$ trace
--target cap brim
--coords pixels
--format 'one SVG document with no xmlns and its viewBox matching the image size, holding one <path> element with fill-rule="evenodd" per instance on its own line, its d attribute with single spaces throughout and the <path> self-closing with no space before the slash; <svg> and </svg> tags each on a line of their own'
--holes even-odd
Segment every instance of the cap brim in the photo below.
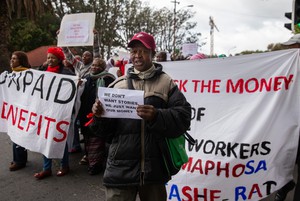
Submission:
<svg viewBox="0 0 300 201">
<path fill-rule="evenodd" d="M 147 49 L 151 49 L 151 47 L 147 44 L 141 40 L 137 39 L 135 39 L 131 40 L 128 44 L 128 47 L 132 47 L 133 43 L 137 41 L 141 42 Z"/>
</svg>

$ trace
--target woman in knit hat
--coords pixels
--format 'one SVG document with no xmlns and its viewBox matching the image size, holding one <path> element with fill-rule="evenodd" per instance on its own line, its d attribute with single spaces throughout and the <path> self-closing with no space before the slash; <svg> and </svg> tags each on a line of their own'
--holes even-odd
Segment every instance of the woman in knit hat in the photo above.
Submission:
<svg viewBox="0 0 300 201">
<path fill-rule="evenodd" d="M 48 66 L 46 67 L 45 71 L 55 73 L 65 74 L 69 74 L 69 71 L 64 68 L 63 61 L 65 58 L 64 53 L 63 53 L 61 48 L 57 47 L 49 47 L 47 51 L 47 62 Z M 43 161 L 44 159 L 43 165 L 43 169 L 40 173 L 35 173 L 34 176 L 37 179 L 43 179 L 52 175 L 52 159 L 46 158 L 48 157 L 43 156 Z M 63 176 L 69 173 L 69 161 L 68 148 L 67 144 L 66 144 L 63 157 L 61 160 L 60 167 L 56 175 L 59 176 Z"/>
</svg>

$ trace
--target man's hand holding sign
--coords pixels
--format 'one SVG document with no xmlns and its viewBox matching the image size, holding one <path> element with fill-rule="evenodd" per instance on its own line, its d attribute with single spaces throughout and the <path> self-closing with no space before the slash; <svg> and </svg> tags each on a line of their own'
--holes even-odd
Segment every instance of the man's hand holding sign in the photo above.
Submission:
<svg viewBox="0 0 300 201">
<path fill-rule="evenodd" d="M 148 121 L 152 121 L 155 117 L 157 112 L 154 106 L 150 105 L 144 105 L 144 92 L 139 90 L 133 90 L 119 89 L 99 87 L 98 95 L 100 100 L 96 101 L 93 107 L 93 112 L 96 117 L 124 118 L 140 119 L 141 118 Z"/>
</svg>

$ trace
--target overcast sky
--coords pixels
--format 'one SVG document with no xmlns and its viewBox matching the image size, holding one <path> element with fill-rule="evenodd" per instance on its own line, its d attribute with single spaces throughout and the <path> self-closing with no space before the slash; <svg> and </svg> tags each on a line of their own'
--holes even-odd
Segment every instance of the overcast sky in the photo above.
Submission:
<svg viewBox="0 0 300 201">
<path fill-rule="evenodd" d="M 176 9 L 187 9 L 186 5 L 194 5 L 191 10 L 196 12 L 196 16 L 190 20 L 197 22 L 197 30 L 203 35 L 199 38 L 207 43 L 202 47 L 200 51 L 206 54 L 210 55 L 210 35 L 209 16 L 212 16 L 219 32 L 215 29 L 214 34 L 214 53 L 219 54 L 234 54 L 246 50 L 266 50 L 269 43 L 279 43 L 284 42 L 292 36 L 292 32 L 284 27 L 284 23 L 288 23 L 291 21 L 285 17 L 283 13 L 292 11 L 292 0 L 177 0 L 181 3 L 176 5 Z M 141 0 L 151 7 L 159 8 L 166 7 L 173 11 L 174 5 L 173 0 Z"/>
</svg>

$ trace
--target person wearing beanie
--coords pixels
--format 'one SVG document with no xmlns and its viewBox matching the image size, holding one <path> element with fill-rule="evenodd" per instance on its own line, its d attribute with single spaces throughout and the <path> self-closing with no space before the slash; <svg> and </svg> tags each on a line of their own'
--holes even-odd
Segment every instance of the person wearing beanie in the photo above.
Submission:
<svg viewBox="0 0 300 201">
<path fill-rule="evenodd" d="M 100 101 L 96 100 L 92 109 L 94 115 L 93 122 L 90 127 L 97 135 L 107 138 L 110 142 L 106 166 L 103 177 L 103 184 L 106 188 L 106 201 L 135 201 L 138 194 L 141 201 L 167 201 L 166 183 L 171 179 L 171 175 L 168 169 L 165 165 L 160 147 L 165 141 L 165 137 L 177 137 L 181 135 L 189 128 L 191 119 L 191 106 L 170 76 L 164 72 L 161 64 L 153 62 L 156 46 L 153 36 L 145 32 L 139 32 L 134 35 L 128 44 L 130 51 L 130 58 L 132 65 L 127 71 L 126 75 L 119 78 L 113 83 L 109 87 L 121 89 L 144 90 L 144 105 L 138 105 L 136 109 L 137 115 L 142 119 L 110 118 L 101 118 L 104 110 Z"/>
<path fill-rule="evenodd" d="M 10 165 L 9 168 L 10 171 L 16 171 L 25 167 L 26 167 L 27 159 L 28 156 L 27 151 L 25 148 L 14 143 L 13 144 L 13 160 Z M 29 63 L 28 58 L 25 52 L 21 51 L 16 51 L 12 54 L 10 62 L 10 66 L 13 72 L 18 72 L 30 69 L 31 67 Z"/>
<path fill-rule="evenodd" d="M 57 47 L 49 47 L 47 51 L 47 62 L 48 66 L 46 67 L 45 71 L 53 73 L 65 74 L 71 72 L 67 70 L 66 70 L 63 64 L 63 60 L 65 59 L 64 53 L 63 53 L 61 48 Z M 50 159 L 45 156 L 43 156 L 43 170 L 40 172 L 34 174 L 34 177 L 39 180 L 43 179 L 52 175 L 52 159 Z M 66 144 L 63 156 L 60 163 L 60 168 L 57 172 L 56 176 L 63 176 L 69 173 L 69 162 L 68 149 L 67 142 Z M 53 108 L 48 108 L 51 109 Z"/>
</svg>

